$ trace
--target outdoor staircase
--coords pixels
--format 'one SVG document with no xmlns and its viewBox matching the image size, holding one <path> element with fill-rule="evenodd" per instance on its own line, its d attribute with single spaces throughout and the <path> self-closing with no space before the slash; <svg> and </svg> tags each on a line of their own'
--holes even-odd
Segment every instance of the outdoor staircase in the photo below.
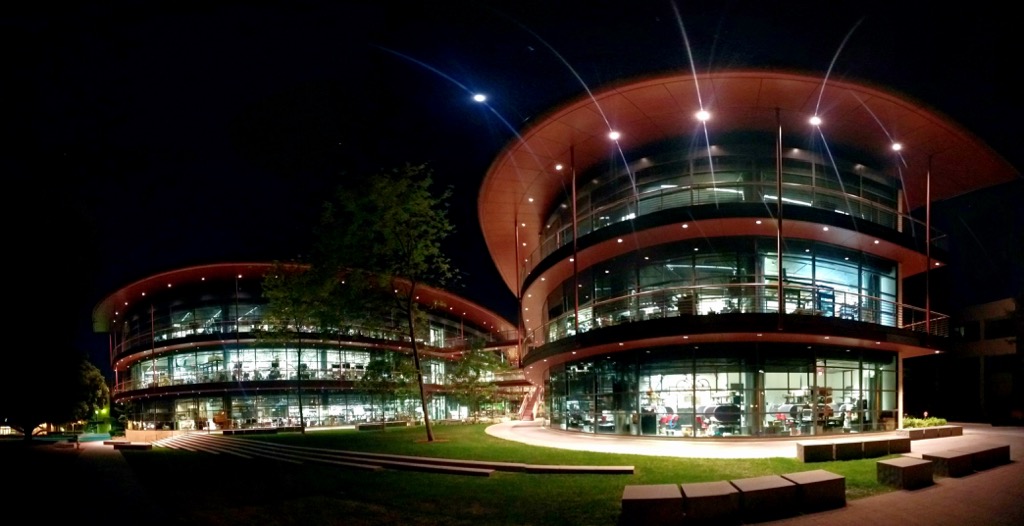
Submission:
<svg viewBox="0 0 1024 526">
<path fill-rule="evenodd" d="M 534 420 L 534 414 L 537 403 L 543 398 L 544 388 L 543 386 L 532 386 L 523 401 L 523 403 L 519 411 L 519 420 L 530 421 Z"/>
</svg>

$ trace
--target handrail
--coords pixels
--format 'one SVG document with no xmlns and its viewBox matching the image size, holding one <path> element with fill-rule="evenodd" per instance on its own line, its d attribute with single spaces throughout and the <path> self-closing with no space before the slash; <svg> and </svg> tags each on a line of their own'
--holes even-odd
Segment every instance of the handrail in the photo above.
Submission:
<svg viewBox="0 0 1024 526">
<path fill-rule="evenodd" d="M 200 366 L 192 365 L 150 378 L 123 378 L 113 386 L 112 391 L 115 395 L 135 390 L 179 386 L 199 386 L 204 384 L 227 383 L 237 384 L 242 387 L 256 382 L 267 383 L 297 381 L 301 373 L 301 381 L 314 381 L 359 382 L 366 370 L 353 368 L 337 368 L 329 366 L 324 368 L 307 368 L 286 370 L 284 374 L 272 367 L 237 369 L 230 367 L 223 367 L 215 371 L 201 373 Z M 525 381 L 524 371 L 517 370 L 502 371 L 483 375 L 482 380 L 497 382 L 518 382 Z M 443 375 L 435 375 L 429 382 L 438 385 L 445 385 Z M 301 365 L 308 365 L 307 361 Z"/>
<path fill-rule="evenodd" d="M 756 202 L 775 203 L 776 184 L 747 182 L 743 183 L 694 184 L 673 188 L 662 188 L 645 191 L 604 204 L 578 216 L 576 222 L 578 235 L 582 236 L 608 226 L 667 209 L 728 202 Z M 782 183 L 787 190 L 783 192 L 783 202 L 789 205 L 808 206 L 848 215 L 859 209 L 859 218 L 891 228 L 925 232 L 925 223 L 907 214 L 865 198 L 821 187 L 794 183 Z M 540 245 L 524 258 L 520 275 L 523 282 L 543 259 L 559 248 L 572 242 L 573 225 L 565 225 L 540 240 Z M 936 244 L 946 236 L 933 228 L 932 243 Z M 811 200 L 806 201 L 797 197 L 805 197 Z"/>
<path fill-rule="evenodd" d="M 714 284 L 675 287 L 635 293 L 581 305 L 579 327 L 580 333 L 599 328 L 677 316 L 740 313 L 778 313 L 778 285 L 772 283 Z M 821 316 L 847 319 L 922 332 L 928 327 L 933 335 L 948 336 L 948 316 L 916 307 L 869 295 L 840 291 L 827 286 L 813 285 L 784 284 L 784 312 L 788 314 Z M 529 333 L 524 343 L 526 355 L 534 348 L 575 335 L 574 312 L 568 312 L 551 320 Z"/>
<path fill-rule="evenodd" d="M 170 324 L 164 316 L 156 325 L 164 325 L 153 331 L 145 330 L 134 334 L 129 338 L 117 341 L 111 350 L 111 358 L 115 358 L 129 351 L 139 350 L 166 345 L 176 340 L 181 340 L 198 336 L 215 337 L 222 341 L 233 341 L 243 334 L 248 339 L 270 328 L 261 318 L 254 318 L 249 321 L 237 324 L 227 321 L 194 322 L 189 324 Z M 363 326 L 351 326 L 344 329 L 330 329 L 325 332 L 319 332 L 311 327 L 303 327 L 300 331 L 304 337 L 318 337 L 327 341 L 335 341 L 353 336 L 370 337 L 388 341 L 409 342 L 408 334 L 402 330 Z M 453 336 L 437 341 L 425 342 L 434 347 L 441 349 L 465 348 L 474 338 Z M 508 331 L 497 333 L 489 333 L 482 338 L 485 344 L 505 342 L 516 337 Z"/>
</svg>

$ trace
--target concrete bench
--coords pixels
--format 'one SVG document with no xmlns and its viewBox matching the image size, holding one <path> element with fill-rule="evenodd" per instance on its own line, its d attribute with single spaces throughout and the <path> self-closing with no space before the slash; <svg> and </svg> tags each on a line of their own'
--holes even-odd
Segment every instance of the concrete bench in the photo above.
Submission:
<svg viewBox="0 0 1024 526">
<path fill-rule="evenodd" d="M 911 452 L 911 438 L 907 437 L 901 438 L 893 438 L 889 439 L 889 454 L 902 454 Z"/>
<path fill-rule="evenodd" d="M 361 423 L 356 425 L 356 429 L 359 431 L 367 431 L 384 430 L 384 423 Z"/>
<path fill-rule="evenodd" d="M 732 484 L 726 481 L 714 481 L 716 482 L 688 483 L 681 485 L 686 524 L 701 525 L 735 525 L 740 523 L 740 504 L 739 490 Z"/>
<path fill-rule="evenodd" d="M 1010 463 L 1010 446 L 1007 444 L 979 444 L 979 445 L 959 447 L 948 451 L 959 453 L 965 453 L 970 455 L 972 468 L 975 471 L 982 471 L 996 466 Z"/>
<path fill-rule="evenodd" d="M 846 507 L 846 492 L 845 477 L 825 470 L 813 470 L 782 475 L 782 477 L 796 484 L 798 507 L 800 511 L 806 513 Z"/>
<path fill-rule="evenodd" d="M 937 476 L 950 477 L 961 477 L 974 472 L 972 456 L 971 452 L 965 451 L 946 450 L 926 454 L 922 454 L 922 459 L 933 462 L 933 474 Z"/>
<path fill-rule="evenodd" d="M 794 516 L 798 513 L 798 489 L 795 483 L 777 475 L 763 476 L 731 480 L 730 483 L 739 490 L 740 514 L 743 521 L 748 522 L 758 522 Z"/>
<path fill-rule="evenodd" d="M 860 441 L 854 442 L 836 442 L 834 445 L 834 460 L 856 460 L 864 457 L 864 442 Z"/>
<path fill-rule="evenodd" d="M 569 474 L 625 474 L 630 475 L 635 473 L 634 466 L 598 466 L 594 465 L 590 466 L 586 465 L 523 465 L 522 470 L 527 473 L 536 474 L 556 474 L 560 473 Z"/>
<path fill-rule="evenodd" d="M 797 458 L 806 463 L 815 462 L 823 462 L 835 460 L 834 444 L 830 442 L 797 442 Z"/>
<path fill-rule="evenodd" d="M 680 486 L 675 484 L 653 484 L 649 485 L 625 485 L 621 500 L 621 524 L 637 524 L 680 525 L 684 524 L 684 502 Z"/>
<path fill-rule="evenodd" d="M 124 442 L 112 444 L 115 450 L 152 450 L 152 443 L 142 443 Z"/>
<path fill-rule="evenodd" d="M 456 466 L 450 466 L 441 464 L 393 461 L 385 460 L 377 460 L 372 462 L 382 467 L 393 469 L 444 474 L 451 474 L 488 477 L 496 470 L 492 469 Z"/>
<path fill-rule="evenodd" d="M 933 485 L 933 462 L 927 460 L 904 456 L 898 458 L 876 461 L 877 479 L 879 483 L 903 489 L 916 489 Z"/>
<path fill-rule="evenodd" d="M 962 436 L 963 432 L 963 426 L 947 425 L 922 428 L 910 428 L 906 430 L 911 441 L 915 440 L 936 438 L 952 436 Z"/>
<path fill-rule="evenodd" d="M 862 458 L 875 458 L 890 455 L 890 439 L 885 438 L 883 439 L 873 439 L 865 440 L 862 444 Z M 909 453 L 909 447 L 907 451 Z"/>
</svg>

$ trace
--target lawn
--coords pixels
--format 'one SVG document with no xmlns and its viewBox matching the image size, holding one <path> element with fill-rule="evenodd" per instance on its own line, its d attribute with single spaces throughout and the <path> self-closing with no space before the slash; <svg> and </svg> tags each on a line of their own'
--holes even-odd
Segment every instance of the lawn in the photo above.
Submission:
<svg viewBox="0 0 1024 526">
<path fill-rule="evenodd" d="M 383 525 L 581 525 L 612 526 L 618 522 L 621 495 L 625 485 L 714 481 L 825 468 L 846 477 L 848 499 L 855 499 L 891 490 L 876 483 L 875 459 L 807 464 L 792 458 L 750 459 L 694 459 L 583 452 L 531 446 L 487 436 L 482 425 L 435 426 L 435 442 L 426 444 L 424 428 L 392 428 L 385 431 L 362 432 L 343 430 L 249 436 L 245 438 L 332 449 L 540 464 L 635 465 L 634 475 L 560 475 L 496 472 L 488 478 L 397 471 L 365 472 L 318 464 L 296 464 L 172 450 L 122 451 L 145 487 L 175 523 L 213 525 L 326 525 Z"/>
</svg>

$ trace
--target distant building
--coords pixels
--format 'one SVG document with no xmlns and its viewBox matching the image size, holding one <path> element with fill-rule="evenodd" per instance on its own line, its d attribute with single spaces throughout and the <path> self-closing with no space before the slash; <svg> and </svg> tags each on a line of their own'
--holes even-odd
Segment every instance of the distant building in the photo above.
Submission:
<svg viewBox="0 0 1024 526">
<path fill-rule="evenodd" d="M 865 432 L 896 427 L 903 412 L 903 359 L 949 351 L 949 314 L 936 311 L 927 282 L 930 272 L 948 265 L 948 240 L 930 224 L 929 204 L 1019 178 L 1018 171 L 969 132 L 938 112 L 882 87 L 797 73 L 740 71 L 654 76 L 597 89 L 538 118 L 493 160 L 478 197 L 479 214 L 488 249 L 507 286 L 520 299 L 524 373 L 535 388 L 523 411 L 524 417 L 543 414 L 552 428 L 588 433 L 671 436 L 771 436 Z M 918 295 L 907 282 L 926 282 Z"/>
<path fill-rule="evenodd" d="M 1018 303 L 1023 298 L 1006 298 L 999 300 L 970 306 L 957 312 L 952 319 L 950 352 L 939 356 L 917 358 L 908 363 L 908 389 L 915 393 L 914 404 L 908 406 L 908 413 L 918 416 L 929 410 L 932 415 L 958 421 L 1022 425 L 1024 421 L 1024 319 Z"/>
<path fill-rule="evenodd" d="M 263 276 L 274 267 L 265 263 L 222 263 L 178 269 L 142 279 L 111 294 L 93 309 L 94 330 L 109 334 L 110 361 L 115 377 L 112 400 L 125 406 L 129 439 L 149 440 L 178 432 L 266 427 L 333 426 L 377 420 L 422 419 L 418 395 L 399 396 L 368 391 L 361 380 L 370 361 L 390 353 L 410 353 L 407 332 L 385 319 L 371 327 L 350 326 L 319 332 L 303 327 L 300 340 L 276 341 L 260 337 L 268 328 L 262 314 L 267 302 L 262 293 Z M 429 337 L 420 343 L 432 420 L 465 417 L 467 408 L 445 395 L 444 369 L 475 341 L 499 351 L 507 347 L 516 327 L 491 311 L 448 292 L 436 288 L 420 286 L 418 300 L 427 312 Z M 515 386 L 514 376 L 507 384 Z"/>
</svg>

